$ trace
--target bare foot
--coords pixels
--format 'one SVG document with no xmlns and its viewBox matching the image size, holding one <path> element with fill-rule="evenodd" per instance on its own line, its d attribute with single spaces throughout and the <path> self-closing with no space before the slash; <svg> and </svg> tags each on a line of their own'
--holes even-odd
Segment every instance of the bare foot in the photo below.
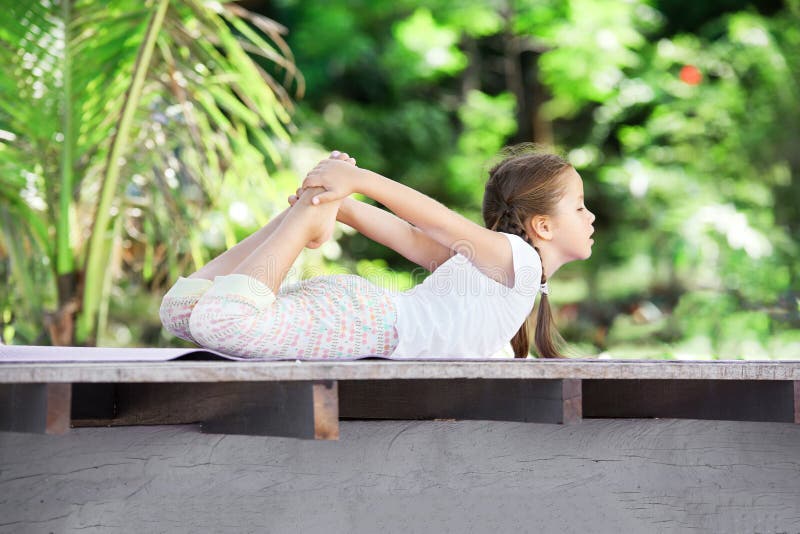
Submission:
<svg viewBox="0 0 800 534">
<path fill-rule="evenodd" d="M 324 227 L 320 235 L 307 243 L 306 247 L 313 249 L 319 248 L 325 242 L 332 237 L 335 226 L 335 217 L 333 223 Z M 336 159 L 348 162 L 355 165 L 357 161 L 346 153 L 342 153 L 338 151 L 333 151 L 329 159 Z M 302 188 L 298 188 L 295 194 L 290 196 L 288 200 L 291 207 L 294 206 L 300 199 L 304 192 Z M 338 209 L 341 201 L 332 204 L 336 204 L 336 213 L 338 213 Z M 311 206 L 315 208 L 321 208 L 326 206 Z"/>
<path fill-rule="evenodd" d="M 293 210 L 302 206 L 308 216 L 308 225 L 311 238 L 306 245 L 307 248 L 315 249 L 318 248 L 332 237 L 335 229 L 336 217 L 342 200 L 337 201 L 327 202 L 320 205 L 312 205 L 311 200 L 314 196 L 325 190 L 321 186 L 304 190 L 293 206 Z"/>
</svg>

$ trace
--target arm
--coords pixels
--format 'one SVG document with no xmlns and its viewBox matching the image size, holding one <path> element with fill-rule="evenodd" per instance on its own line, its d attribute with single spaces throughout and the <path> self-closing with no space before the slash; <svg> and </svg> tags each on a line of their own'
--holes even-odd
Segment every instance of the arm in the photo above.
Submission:
<svg viewBox="0 0 800 534">
<path fill-rule="evenodd" d="M 512 249 L 506 238 L 499 233 L 485 228 L 456 213 L 435 200 L 411 188 L 375 173 L 340 161 L 328 159 L 320 162 L 304 181 L 304 187 L 321 186 L 327 190 L 316 196 L 313 202 L 317 203 L 344 197 L 353 192 L 359 192 L 383 204 L 399 217 L 413 224 L 438 243 L 465 256 L 485 275 L 501 283 L 511 286 L 514 279 Z M 387 245 L 396 250 L 395 237 L 390 235 L 387 239 L 393 243 Z"/>
<path fill-rule="evenodd" d="M 452 250 L 436 241 L 414 226 L 387 211 L 351 198 L 345 198 L 340 206 L 338 217 L 339 221 L 352 227 L 367 237 L 375 241 L 391 248 L 409 260 L 432 272 L 441 264 L 448 260 L 453 254 Z"/>
</svg>

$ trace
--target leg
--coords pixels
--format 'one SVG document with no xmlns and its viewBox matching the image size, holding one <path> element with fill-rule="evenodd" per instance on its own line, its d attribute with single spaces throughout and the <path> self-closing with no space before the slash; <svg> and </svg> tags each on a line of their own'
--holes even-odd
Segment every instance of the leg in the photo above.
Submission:
<svg viewBox="0 0 800 534">
<path fill-rule="evenodd" d="M 286 208 L 283 212 L 274 217 L 264 226 L 227 251 L 221 254 L 202 267 L 196 272 L 188 276 L 188 278 L 199 278 L 213 281 L 215 276 L 227 275 L 246 258 L 270 235 L 276 230 L 290 210 L 290 208 Z"/>
<path fill-rule="evenodd" d="M 187 278 L 199 278 L 213 281 L 215 276 L 230 274 L 233 268 L 242 262 L 266 239 L 277 229 L 291 208 L 287 208 L 275 217 L 266 225 L 227 251 L 218 256 Z M 350 158 L 348 154 L 336 152 L 329 157 L 355 163 L 355 159 Z M 307 248 L 318 248 L 329 236 L 322 241 L 313 240 L 306 244 Z M 289 198 L 292 206 L 296 201 L 297 197 L 293 195 Z M 302 190 L 298 189 L 298 196 Z"/>
<path fill-rule="evenodd" d="M 310 243 L 321 244 L 332 236 L 341 201 L 331 202 L 318 206 L 311 205 L 311 198 L 323 190 L 322 188 L 310 188 L 305 191 L 291 209 L 285 212 L 285 216 L 276 229 L 248 256 L 232 270 L 230 274 L 243 274 L 256 279 L 268 286 L 276 295 L 289 270 L 299 254 Z"/>
<path fill-rule="evenodd" d="M 263 227 L 186 278 L 182 277 L 172 286 L 162 300 L 159 313 L 164 328 L 175 336 L 193 343 L 197 343 L 191 333 L 189 326 L 189 320 L 194 307 L 202 295 L 210 288 L 215 277 L 226 275 L 242 261 L 279 226 L 289 210 L 288 207 Z"/>
</svg>

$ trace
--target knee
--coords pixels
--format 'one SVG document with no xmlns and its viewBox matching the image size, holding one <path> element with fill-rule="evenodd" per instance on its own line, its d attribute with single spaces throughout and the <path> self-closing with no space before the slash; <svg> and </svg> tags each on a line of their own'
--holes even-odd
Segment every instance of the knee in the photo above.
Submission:
<svg viewBox="0 0 800 534">
<path fill-rule="evenodd" d="M 211 286 L 211 281 L 199 279 L 189 279 L 181 277 L 162 299 L 159 310 L 159 317 L 165 329 L 174 335 L 185 340 L 196 343 L 189 329 L 189 319 L 194 307 L 203 294 Z"/>
<path fill-rule="evenodd" d="M 246 335 L 253 327 L 258 314 L 251 307 L 220 296 L 204 296 L 197 303 L 191 313 L 188 323 L 190 333 L 200 345 L 215 350 L 224 350 L 230 348 L 236 339 Z"/>
<path fill-rule="evenodd" d="M 188 322 L 192 308 L 184 302 L 169 296 L 165 296 L 162 300 L 159 310 L 159 317 L 164 329 L 176 336 L 189 341 L 195 341 L 191 337 L 188 327 Z"/>
<path fill-rule="evenodd" d="M 189 320 L 189 328 L 193 337 L 203 346 L 217 350 L 225 350 L 257 330 L 259 323 L 275 301 L 275 297 L 267 287 L 255 280 L 240 274 L 215 277 L 214 286 L 200 298 L 192 311 Z"/>
</svg>

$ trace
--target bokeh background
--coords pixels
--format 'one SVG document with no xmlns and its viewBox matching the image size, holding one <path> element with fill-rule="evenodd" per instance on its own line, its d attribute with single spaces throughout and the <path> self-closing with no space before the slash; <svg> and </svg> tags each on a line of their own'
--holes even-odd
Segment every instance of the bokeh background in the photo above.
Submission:
<svg viewBox="0 0 800 534">
<path fill-rule="evenodd" d="M 251 1 L 218 4 L 199 0 L 101 3 L 43 0 L 21 2 L 0 24 L 0 91 L 0 332 L 5 343 L 135 346 L 185 346 L 161 329 L 157 314 L 161 297 L 180 275 L 186 275 L 259 228 L 280 211 L 307 171 L 333 148 L 350 153 L 361 165 L 416 188 L 478 222 L 487 165 L 503 146 L 520 142 L 547 144 L 567 156 L 584 179 L 588 206 L 598 217 L 592 259 L 564 266 L 550 283 L 558 325 L 577 355 L 611 358 L 694 359 L 799 359 L 800 350 L 800 1 L 589 0 Z M 418 284 L 425 275 L 398 255 L 339 224 L 333 241 L 301 255 L 289 278 L 353 271 L 397 290 Z"/>
</svg>

